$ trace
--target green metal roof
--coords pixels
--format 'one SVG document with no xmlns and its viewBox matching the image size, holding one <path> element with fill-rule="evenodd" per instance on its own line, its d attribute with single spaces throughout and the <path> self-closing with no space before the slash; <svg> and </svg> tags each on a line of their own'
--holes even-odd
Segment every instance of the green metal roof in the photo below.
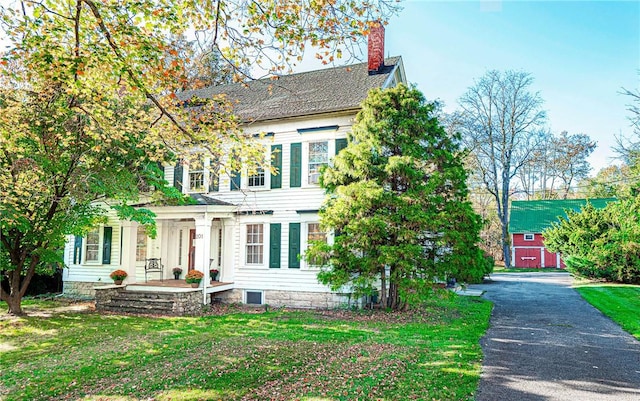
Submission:
<svg viewBox="0 0 640 401">
<path fill-rule="evenodd" d="M 552 222 L 558 221 L 558 217 L 566 217 L 565 209 L 570 209 L 579 211 L 584 204 L 588 201 L 596 208 L 604 208 L 607 203 L 617 200 L 615 198 L 598 198 L 594 199 L 541 200 L 527 201 L 511 201 L 510 222 L 509 232 L 514 233 L 539 233 L 550 226 Z"/>
</svg>

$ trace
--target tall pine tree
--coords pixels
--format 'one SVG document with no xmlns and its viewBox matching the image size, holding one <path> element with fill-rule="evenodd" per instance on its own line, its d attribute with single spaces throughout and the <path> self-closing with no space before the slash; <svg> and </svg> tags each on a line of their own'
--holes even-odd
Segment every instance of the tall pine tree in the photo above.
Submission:
<svg viewBox="0 0 640 401">
<path fill-rule="evenodd" d="M 314 243 L 305 256 L 309 260 L 322 260 L 327 264 L 319 274 L 319 280 L 336 290 L 349 285 L 357 296 L 369 293 L 378 285 L 382 286 L 381 303 L 393 309 L 405 308 L 407 296 L 437 278 L 454 277 L 465 280 L 480 280 L 491 268 L 478 247 L 481 219 L 472 209 L 467 197 L 466 176 L 457 137 L 448 136 L 436 117 L 437 104 L 427 102 L 417 89 L 401 85 L 392 89 L 371 91 L 356 119 L 348 146 L 337 155 L 332 166 L 324 170 L 321 181 L 328 194 L 320 214 L 321 224 L 327 230 L 334 230 L 335 236 L 333 244 Z"/>
</svg>

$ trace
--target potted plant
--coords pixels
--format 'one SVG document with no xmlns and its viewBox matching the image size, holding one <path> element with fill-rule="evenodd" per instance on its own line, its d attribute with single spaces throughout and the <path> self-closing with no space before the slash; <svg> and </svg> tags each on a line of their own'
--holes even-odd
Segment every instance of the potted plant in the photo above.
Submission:
<svg viewBox="0 0 640 401">
<path fill-rule="evenodd" d="M 110 273 L 110 277 L 113 281 L 114 279 L 114 284 L 118 285 L 122 285 L 123 280 L 128 276 L 127 272 L 123 270 L 118 269 Z"/>
<path fill-rule="evenodd" d="M 186 274 L 185 278 L 186 282 L 191 284 L 192 288 L 196 288 L 199 287 L 200 282 L 204 276 L 204 275 L 205 274 L 200 271 L 196 270 L 191 270 Z"/>
<path fill-rule="evenodd" d="M 172 269 L 172 270 L 174 277 L 175 280 L 179 280 L 180 276 L 182 273 L 182 268 L 178 267 L 176 267 Z"/>
<path fill-rule="evenodd" d="M 211 269 L 210 272 L 210 276 L 213 281 L 218 281 L 219 270 L 217 269 Z"/>
</svg>

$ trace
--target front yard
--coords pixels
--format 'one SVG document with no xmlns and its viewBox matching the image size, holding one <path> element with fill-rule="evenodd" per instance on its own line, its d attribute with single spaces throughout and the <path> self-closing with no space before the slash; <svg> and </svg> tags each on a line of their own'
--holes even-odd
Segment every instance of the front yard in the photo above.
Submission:
<svg viewBox="0 0 640 401">
<path fill-rule="evenodd" d="M 0 400 L 18 400 L 224 400 L 472 400 L 478 384 L 482 354 L 478 341 L 487 328 L 491 303 L 478 299 L 443 294 L 433 298 L 421 312 L 394 313 L 363 311 L 245 311 L 222 306 L 201 317 L 178 318 L 101 315 L 91 312 L 61 311 L 18 319 L 0 313 Z"/>
</svg>

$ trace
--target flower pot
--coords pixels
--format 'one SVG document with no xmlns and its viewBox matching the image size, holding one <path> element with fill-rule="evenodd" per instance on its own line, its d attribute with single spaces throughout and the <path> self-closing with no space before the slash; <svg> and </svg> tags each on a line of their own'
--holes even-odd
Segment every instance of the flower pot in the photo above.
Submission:
<svg viewBox="0 0 640 401">
<path fill-rule="evenodd" d="M 117 285 L 122 285 L 123 281 L 124 280 L 114 280 L 114 284 Z"/>
<path fill-rule="evenodd" d="M 180 273 L 174 273 L 174 278 L 175 280 L 179 280 L 180 278 Z"/>
<path fill-rule="evenodd" d="M 212 280 L 214 281 L 218 281 L 218 278 L 219 272 L 214 272 L 216 273 L 211 273 L 210 275 Z"/>
<path fill-rule="evenodd" d="M 198 282 L 194 282 L 196 283 L 190 283 L 192 288 L 198 288 L 200 283 Z"/>
</svg>

